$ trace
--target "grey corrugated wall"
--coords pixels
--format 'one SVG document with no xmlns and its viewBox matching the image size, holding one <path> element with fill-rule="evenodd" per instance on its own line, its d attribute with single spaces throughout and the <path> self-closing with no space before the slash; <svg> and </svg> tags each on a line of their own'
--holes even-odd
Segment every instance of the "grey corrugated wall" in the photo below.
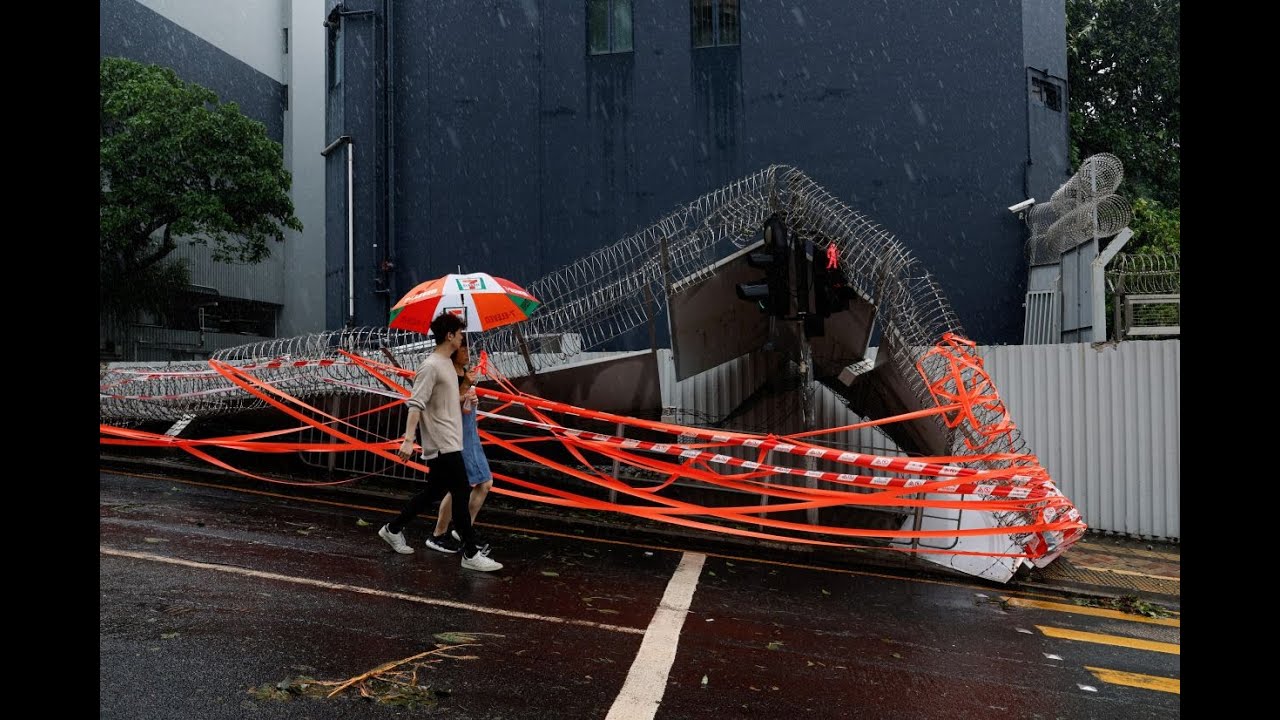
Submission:
<svg viewBox="0 0 1280 720">
<path fill-rule="evenodd" d="M 1074 344 L 980 347 L 987 371 L 1028 444 L 1060 488 L 1080 510 L 1091 528 L 1136 536 L 1180 539 L 1180 340 L 1126 342 L 1110 345 Z"/>
<path fill-rule="evenodd" d="M 1133 536 L 1180 540 L 1180 340 L 1163 340 L 1095 346 L 1088 344 L 981 346 L 977 349 L 999 394 L 1028 445 L 1059 487 L 1083 514 L 1091 529 Z M 677 383 L 670 351 L 662 350 L 658 358 L 665 405 L 698 415 L 720 418 L 748 395 L 754 385 L 747 376 L 764 365 L 740 360 Z M 817 395 L 817 424 L 832 428 L 858 420 L 832 393 L 821 387 Z M 856 444 L 873 453 L 899 454 L 890 441 L 873 429 L 828 439 Z M 776 433 L 797 432 L 800 426 L 790 426 L 772 429 Z"/>
</svg>

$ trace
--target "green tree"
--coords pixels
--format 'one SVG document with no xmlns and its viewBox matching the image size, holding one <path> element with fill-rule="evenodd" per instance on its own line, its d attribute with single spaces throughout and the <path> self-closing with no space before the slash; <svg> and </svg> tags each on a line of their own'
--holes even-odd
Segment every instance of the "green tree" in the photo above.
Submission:
<svg viewBox="0 0 1280 720">
<path fill-rule="evenodd" d="M 169 257 L 182 241 L 212 246 L 215 261 L 256 264 L 271 256 L 268 240 L 283 241 L 285 228 L 302 230 L 288 194 L 292 176 L 284 169 L 282 147 L 267 136 L 264 125 L 243 115 L 235 103 L 221 103 L 213 91 L 181 80 L 173 70 L 120 58 L 103 58 L 100 64 L 100 304 L 103 313 L 118 318 L 138 310 L 161 312 L 174 293 L 189 283 L 189 271 L 181 261 Z"/>
<path fill-rule="evenodd" d="M 1141 247 L 1151 243 L 1177 249 L 1180 197 L 1180 0 L 1066 0 L 1068 61 L 1070 85 L 1071 156 L 1074 167 L 1090 155 L 1103 152 L 1114 154 L 1124 163 L 1125 179 L 1120 192 L 1135 202 L 1135 218 L 1146 223 L 1141 234 L 1135 226 L 1135 242 Z"/>
<path fill-rule="evenodd" d="M 1166 208 L 1158 201 L 1147 198 L 1139 198 L 1132 203 L 1133 217 L 1129 225 L 1134 232 L 1135 244 L 1131 251 L 1137 253 L 1160 253 L 1180 255 L 1180 208 Z"/>
</svg>

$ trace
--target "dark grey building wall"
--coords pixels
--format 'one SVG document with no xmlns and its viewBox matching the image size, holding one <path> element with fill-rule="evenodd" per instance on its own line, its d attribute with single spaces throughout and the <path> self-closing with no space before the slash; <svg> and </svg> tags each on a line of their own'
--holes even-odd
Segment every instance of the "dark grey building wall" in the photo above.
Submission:
<svg viewBox="0 0 1280 720">
<path fill-rule="evenodd" d="M 692 49 L 687 0 L 635 2 L 633 53 L 591 57 L 586 52 L 585 3 L 540 1 L 444 3 L 394 2 L 394 160 L 390 160 L 379 85 L 386 70 L 383 1 L 364 0 L 345 7 L 380 11 L 374 18 L 348 18 L 343 89 L 330 98 L 341 110 L 330 118 L 330 138 L 349 133 L 356 140 L 357 324 L 384 324 L 388 305 L 419 281 L 458 269 L 483 270 L 527 283 L 653 222 L 677 207 L 744 175 L 776 163 L 793 165 L 896 236 L 941 283 L 969 336 L 983 343 L 1019 342 L 1026 275 L 1025 228 L 1005 208 L 1026 197 L 1032 165 L 1062 176 L 1066 158 L 1034 157 L 1028 94 L 1028 57 L 1065 57 L 1065 46 L 1053 39 L 1064 21 L 1060 2 L 903 0 L 743 1 L 740 47 Z M 330 277 L 344 276 L 345 204 L 329 205 Z M 394 174 L 394 246 L 390 247 L 383 183 Z M 329 186 L 343 188 L 345 168 L 330 158 Z M 1036 125 L 1039 136 L 1055 132 L 1048 120 Z M 379 270 L 382 259 L 394 259 L 394 271 Z"/>
<path fill-rule="evenodd" d="M 1068 113 L 1069 87 L 1066 64 L 1065 1 L 1027 3 L 1024 9 L 1024 61 L 1027 68 L 1028 98 L 1028 165 L 1026 197 L 1042 202 L 1047 201 L 1055 190 L 1071 176 L 1072 170 L 1069 158 L 1069 117 Z M 1057 94 L 1056 109 L 1046 102 L 1044 87 Z"/>
<path fill-rule="evenodd" d="M 184 81 L 196 83 L 215 92 L 223 102 L 235 102 L 246 116 L 265 124 L 268 137 L 283 144 L 285 90 L 284 86 L 152 10 L 133 0 L 100 0 L 100 57 L 123 57 L 135 61 L 166 66 L 174 70 Z"/>
<path fill-rule="evenodd" d="M 340 146 L 326 160 L 326 325 L 330 328 L 342 327 L 350 319 L 349 306 L 348 256 L 353 257 L 355 325 L 386 325 L 389 307 L 381 263 L 387 259 L 386 157 L 390 147 L 384 142 L 387 113 L 383 103 L 386 27 L 381 10 L 383 3 L 377 0 L 350 0 L 344 3 L 329 0 L 326 8 L 333 23 L 328 29 L 326 83 L 329 89 L 326 117 L 329 139 L 350 136 L 351 166 L 350 203 L 348 203 L 348 146 Z M 348 206 L 352 206 L 350 233 L 348 229 Z M 337 15 L 339 9 L 352 15 Z"/>
<path fill-rule="evenodd" d="M 1024 26 L 1023 33 L 1026 58 L 1029 66 L 1039 68 L 1056 77 L 1067 78 L 1066 36 L 1065 31 L 1066 19 L 1065 0 L 1032 0 L 1024 4 Z"/>
<path fill-rule="evenodd" d="M 896 236 L 940 282 L 966 332 L 980 342 L 1013 342 L 1021 335 L 1021 305 L 1026 271 L 1018 225 L 1004 208 L 1021 197 L 1026 143 L 1021 3 L 920 0 L 900 2 L 830 2 L 800 5 L 763 1 L 751 12 L 743 49 L 749 166 L 781 161 L 796 165 L 844 201 Z"/>
</svg>

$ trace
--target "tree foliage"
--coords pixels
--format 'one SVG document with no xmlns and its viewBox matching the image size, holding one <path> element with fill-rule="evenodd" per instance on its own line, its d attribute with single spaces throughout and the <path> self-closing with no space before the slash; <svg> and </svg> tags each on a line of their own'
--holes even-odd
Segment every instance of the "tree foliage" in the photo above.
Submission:
<svg viewBox="0 0 1280 720">
<path fill-rule="evenodd" d="M 1139 198 L 1133 202 L 1133 217 L 1129 225 L 1134 233 L 1134 252 L 1143 253 L 1160 253 L 1180 255 L 1180 208 L 1166 208 L 1158 201 L 1147 198 Z M 1144 242 L 1137 241 L 1145 238 Z"/>
<path fill-rule="evenodd" d="M 285 229 L 302 230 L 288 194 L 292 178 L 284 168 L 282 146 L 268 137 L 264 125 L 243 115 L 235 103 L 220 103 L 214 91 L 182 80 L 170 69 L 119 58 L 103 58 L 100 64 L 100 302 L 104 312 L 118 317 L 135 310 L 161 310 L 173 292 L 189 283 L 189 272 L 181 261 L 170 257 L 181 241 L 210 245 L 217 261 L 256 264 L 271 256 L 270 240 L 283 241 Z"/>
<path fill-rule="evenodd" d="M 1135 220 L 1145 232 L 1135 225 L 1135 243 L 1177 247 L 1180 199 L 1180 0 L 1066 0 L 1068 65 L 1070 69 L 1071 158 L 1074 166 L 1095 153 L 1110 152 L 1124 163 L 1125 180 L 1120 192 L 1135 201 Z"/>
</svg>

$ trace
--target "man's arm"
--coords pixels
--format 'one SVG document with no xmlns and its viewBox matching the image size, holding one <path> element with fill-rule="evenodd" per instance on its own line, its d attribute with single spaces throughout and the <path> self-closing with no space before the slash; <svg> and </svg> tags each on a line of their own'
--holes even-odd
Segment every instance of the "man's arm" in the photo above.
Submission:
<svg viewBox="0 0 1280 720">
<path fill-rule="evenodd" d="M 410 406 L 408 413 L 404 439 L 397 454 L 404 459 L 408 459 L 412 453 L 417 429 L 421 418 L 421 410 L 416 407 Z"/>
<path fill-rule="evenodd" d="M 406 402 L 408 409 L 406 423 L 405 436 L 398 453 L 403 459 L 408 459 L 412 452 L 421 417 L 430 399 L 435 382 L 434 365 L 425 364 L 419 368 L 414 380 L 413 390 Z"/>
</svg>

